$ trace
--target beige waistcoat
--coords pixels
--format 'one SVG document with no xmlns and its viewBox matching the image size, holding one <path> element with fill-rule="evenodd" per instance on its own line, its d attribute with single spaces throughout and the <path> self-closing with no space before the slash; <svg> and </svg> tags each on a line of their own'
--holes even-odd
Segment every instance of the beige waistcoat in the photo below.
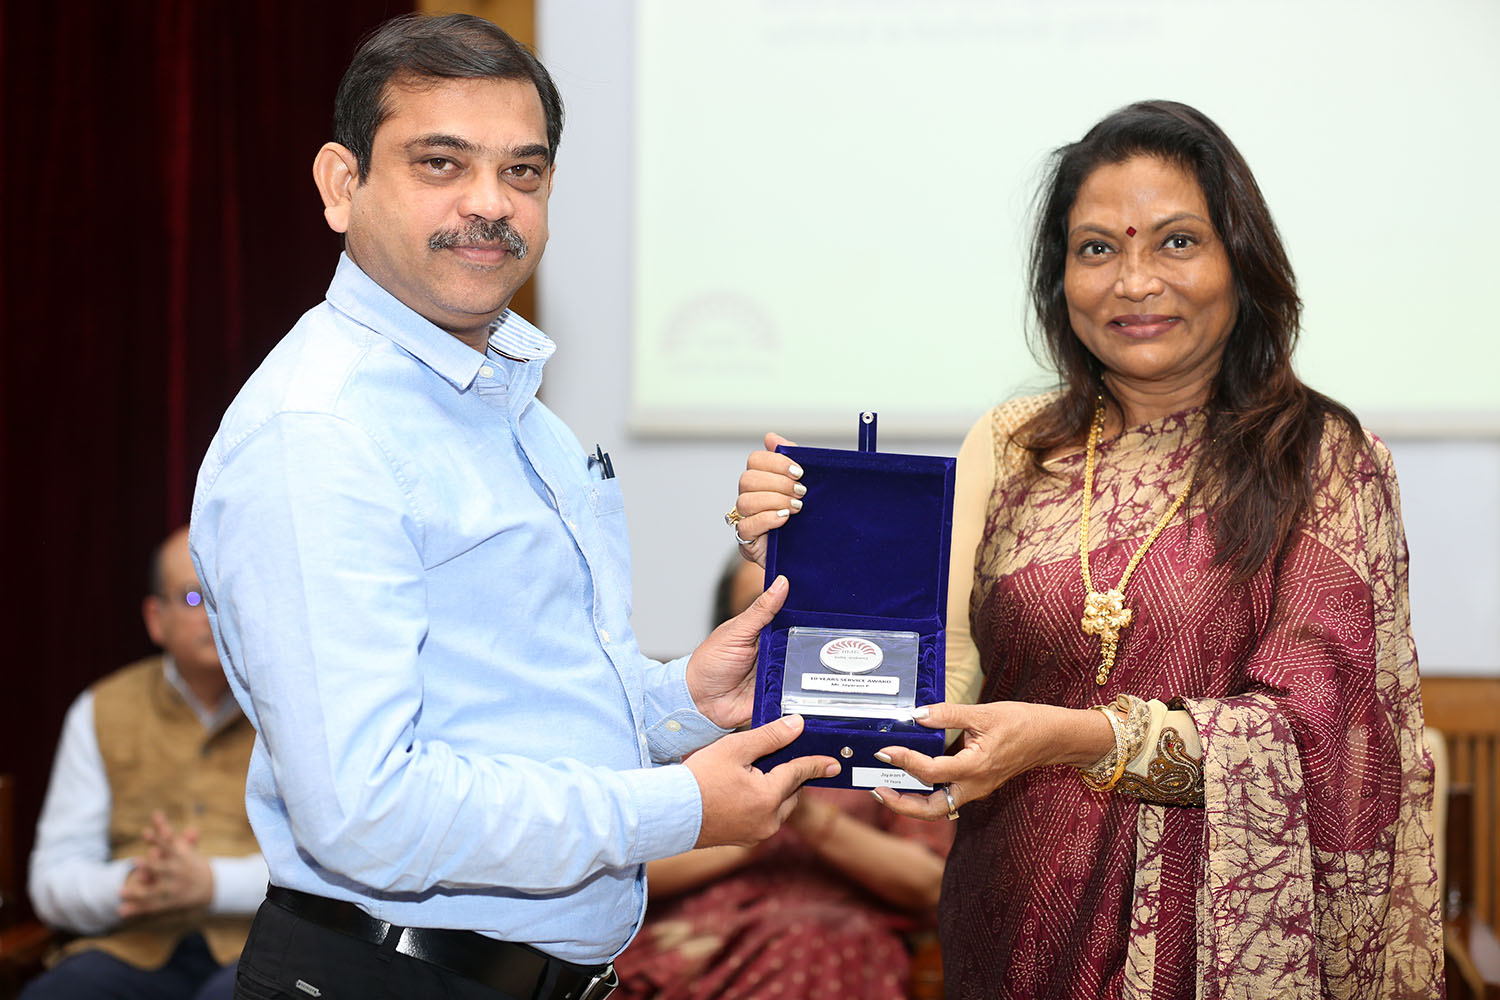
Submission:
<svg viewBox="0 0 1500 1000">
<path fill-rule="evenodd" d="M 245 813 L 245 779 L 255 732 L 240 713 L 211 732 L 204 729 L 193 709 L 166 678 L 160 656 L 133 663 L 94 685 L 94 723 L 111 793 L 109 844 L 112 859 L 136 857 L 148 850 L 141 832 L 150 825 L 153 811 L 160 809 L 177 832 L 194 825 L 199 831 L 198 850 L 207 857 L 238 857 L 259 851 Z M 251 918 L 215 915 L 201 909 L 130 919 L 108 934 L 71 941 L 58 957 L 89 949 L 100 949 L 136 967 L 154 969 L 164 965 L 184 935 L 201 931 L 215 959 L 222 964 L 236 959 L 245 944 Z"/>
</svg>

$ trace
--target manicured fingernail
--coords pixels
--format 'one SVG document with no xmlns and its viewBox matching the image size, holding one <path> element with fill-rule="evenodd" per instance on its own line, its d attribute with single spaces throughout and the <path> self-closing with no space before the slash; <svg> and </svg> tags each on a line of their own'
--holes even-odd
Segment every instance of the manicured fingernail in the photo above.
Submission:
<svg viewBox="0 0 1500 1000">
<path fill-rule="evenodd" d="M 878 751 L 873 756 L 882 763 L 891 763 L 892 759 L 889 755 L 882 751 Z"/>
<path fill-rule="evenodd" d="M 794 485 L 794 494 L 799 497 L 806 495 L 807 490 L 806 486 L 800 482 L 795 484 Z"/>
<path fill-rule="evenodd" d="M 778 518 L 784 519 L 788 517 L 790 513 L 790 509 L 781 509 L 776 512 Z"/>
<path fill-rule="evenodd" d="M 803 502 L 799 499 L 794 498 L 788 502 L 792 510 L 799 511 L 803 508 Z"/>
<path fill-rule="evenodd" d="M 884 800 L 877 790 L 873 789 L 870 789 L 870 794 L 874 797 L 877 802 L 884 803 Z"/>
<path fill-rule="evenodd" d="M 914 709 L 910 717 L 915 720 L 919 720 L 927 717 L 930 713 L 928 708 L 924 706 Z"/>
<path fill-rule="evenodd" d="M 803 721 L 801 716 L 797 714 L 789 714 L 782 717 L 782 721 L 791 728 L 799 728 Z"/>
<path fill-rule="evenodd" d="M 840 765 L 836 762 L 831 762 L 825 769 L 824 773 L 826 777 L 832 777 L 838 775 L 841 769 Z"/>
<path fill-rule="evenodd" d="M 788 474 L 794 478 L 800 478 L 803 474 L 803 469 L 797 463 L 791 463 L 788 469 Z"/>
</svg>

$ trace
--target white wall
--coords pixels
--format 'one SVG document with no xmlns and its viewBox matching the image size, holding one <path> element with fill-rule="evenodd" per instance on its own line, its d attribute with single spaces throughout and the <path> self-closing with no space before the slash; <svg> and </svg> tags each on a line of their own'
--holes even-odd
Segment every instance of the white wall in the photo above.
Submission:
<svg viewBox="0 0 1500 1000">
<path fill-rule="evenodd" d="M 705 632 L 712 582 L 733 544 L 720 515 L 733 504 L 738 473 L 754 440 L 637 438 L 628 429 L 631 323 L 633 55 L 634 5 L 626 0 L 540 0 L 538 7 L 539 50 L 563 93 L 568 112 L 552 206 L 552 237 L 539 276 L 539 317 L 560 348 L 550 364 L 543 397 L 573 428 L 588 447 L 597 442 L 610 452 L 625 487 L 635 562 L 635 624 L 643 649 L 662 656 L 688 650 Z M 1412 565 L 1413 618 L 1421 660 L 1429 673 L 1494 672 L 1500 664 L 1500 510 L 1500 441 L 1485 437 L 1455 440 L 1404 438 L 1387 433 L 1400 473 Z M 954 454 L 958 438 L 894 441 L 888 426 L 881 437 L 885 450 Z M 803 444 L 853 447 L 854 413 L 845 437 L 803 440 Z M 1477 122 L 1491 113 L 1477 95 L 1472 117 Z"/>
<path fill-rule="evenodd" d="M 1386 438 L 1396 461 L 1411 563 L 1411 593 L 1413 626 L 1420 660 L 1427 674 L 1500 674 L 1500 512 L 1500 442 L 1493 439 L 1451 440 L 1390 437 Z"/>
</svg>

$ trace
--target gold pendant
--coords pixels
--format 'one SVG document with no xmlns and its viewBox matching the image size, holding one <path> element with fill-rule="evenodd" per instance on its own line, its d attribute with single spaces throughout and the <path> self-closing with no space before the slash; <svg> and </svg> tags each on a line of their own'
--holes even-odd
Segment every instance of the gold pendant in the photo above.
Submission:
<svg viewBox="0 0 1500 1000">
<path fill-rule="evenodd" d="M 1100 636 L 1102 660 L 1096 679 L 1097 685 L 1104 685 L 1115 660 L 1121 631 L 1130 624 L 1134 613 L 1123 605 L 1123 594 L 1118 588 L 1103 593 L 1091 590 L 1087 593 L 1081 625 L 1082 630 L 1087 634 Z"/>
<path fill-rule="evenodd" d="M 1146 552 L 1183 505 L 1192 490 L 1196 472 L 1129 560 L 1116 587 L 1102 593 L 1095 590 L 1089 567 L 1088 533 L 1092 503 L 1097 444 L 1105 423 L 1104 399 L 1100 395 L 1086 443 L 1083 483 L 1083 501 L 1079 529 L 1080 571 L 1087 594 L 1081 626 L 1085 634 L 1100 635 L 1102 660 L 1095 682 L 1101 687 L 1105 684 L 1115 661 L 1121 631 L 1129 625 L 1133 617 L 1132 611 L 1123 605 L 1123 592 Z"/>
</svg>

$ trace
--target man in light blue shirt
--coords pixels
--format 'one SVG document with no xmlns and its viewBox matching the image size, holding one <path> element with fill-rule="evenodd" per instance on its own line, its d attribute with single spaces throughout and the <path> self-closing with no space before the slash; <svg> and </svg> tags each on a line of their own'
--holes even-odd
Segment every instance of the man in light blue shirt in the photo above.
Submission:
<svg viewBox="0 0 1500 1000">
<path fill-rule="evenodd" d="M 313 170 L 330 226 L 346 240 L 326 301 L 308 312 L 251 377 L 227 412 L 201 469 L 193 509 L 192 548 L 230 687 L 258 731 L 247 784 L 247 808 L 273 882 L 239 966 L 243 995 L 601 997 L 609 991 L 608 962 L 634 934 L 645 905 L 643 862 L 697 846 L 755 842 L 775 831 L 805 779 L 838 771 L 830 757 L 803 758 L 762 774 L 750 762 L 796 737 L 800 719 L 725 736 L 749 718 L 756 635 L 786 597 L 782 578 L 749 611 L 717 630 L 689 657 L 663 665 L 640 654 L 630 624 L 629 556 L 619 482 L 535 396 L 553 342 L 506 307 L 541 255 L 562 113 L 555 86 L 534 56 L 484 20 L 457 15 L 389 21 L 357 53 L 335 101 L 335 140 L 319 150 Z"/>
</svg>

